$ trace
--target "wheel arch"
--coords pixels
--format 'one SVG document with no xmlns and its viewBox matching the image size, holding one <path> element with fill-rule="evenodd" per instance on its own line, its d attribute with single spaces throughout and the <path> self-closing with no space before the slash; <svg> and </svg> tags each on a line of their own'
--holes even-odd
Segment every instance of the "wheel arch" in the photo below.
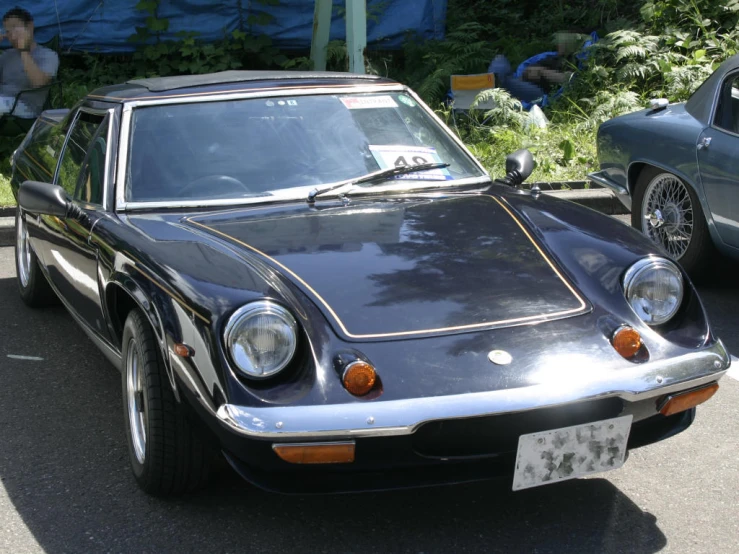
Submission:
<svg viewBox="0 0 739 554">
<path fill-rule="evenodd" d="M 153 330 L 168 379 L 178 402 L 180 398 L 167 352 L 165 331 L 162 319 L 156 309 L 156 304 L 136 282 L 133 278 L 127 275 L 119 275 L 113 277 L 106 286 L 104 296 L 105 308 L 108 315 L 111 335 L 116 342 L 116 346 L 123 352 L 123 331 L 128 314 L 134 309 L 138 309 Z"/>
</svg>

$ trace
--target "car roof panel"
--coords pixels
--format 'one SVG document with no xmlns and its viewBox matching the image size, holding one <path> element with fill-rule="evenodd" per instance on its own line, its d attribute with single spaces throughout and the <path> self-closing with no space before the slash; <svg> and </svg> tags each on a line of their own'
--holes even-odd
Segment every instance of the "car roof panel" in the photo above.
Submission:
<svg viewBox="0 0 739 554">
<path fill-rule="evenodd" d="M 130 80 L 121 84 L 99 88 L 87 95 L 93 98 L 117 101 L 138 100 L 144 98 L 154 98 L 177 94 L 188 94 L 230 92 L 246 88 L 255 90 L 271 88 L 330 86 L 373 84 L 392 84 L 396 81 L 373 75 L 334 72 L 264 71 L 225 71 L 216 73 Z"/>
</svg>

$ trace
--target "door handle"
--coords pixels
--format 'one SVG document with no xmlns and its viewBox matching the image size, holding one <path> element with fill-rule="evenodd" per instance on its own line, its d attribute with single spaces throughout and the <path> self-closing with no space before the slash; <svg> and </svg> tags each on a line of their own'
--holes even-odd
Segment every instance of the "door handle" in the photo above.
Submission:
<svg viewBox="0 0 739 554">
<path fill-rule="evenodd" d="M 704 137 L 698 142 L 697 146 L 698 150 L 704 149 L 708 148 L 713 138 L 709 137 Z"/>
</svg>

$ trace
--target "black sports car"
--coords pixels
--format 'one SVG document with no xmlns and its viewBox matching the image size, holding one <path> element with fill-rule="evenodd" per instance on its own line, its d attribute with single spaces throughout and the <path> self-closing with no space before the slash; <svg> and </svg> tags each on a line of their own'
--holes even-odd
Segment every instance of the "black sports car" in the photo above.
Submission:
<svg viewBox="0 0 739 554">
<path fill-rule="evenodd" d="M 698 295 L 682 270 L 635 230 L 587 208 L 546 196 L 522 184 L 534 166 L 527 150 L 509 155 L 507 174 L 494 181 L 455 136 L 409 88 L 388 79 L 352 74 L 276 72 L 228 72 L 217 74 L 132 81 L 92 92 L 70 111 L 48 111 L 39 118 L 13 157 L 12 188 L 18 199 L 16 258 L 20 296 L 31 307 L 58 299 L 122 374 L 124 413 L 132 470 L 141 488 L 156 495 L 182 492 L 205 483 L 210 462 L 222 455 L 247 480 L 270 490 L 302 492 L 369 490 L 507 477 L 516 490 L 621 467 L 629 449 L 662 440 L 690 426 L 697 405 L 714 394 L 731 358 L 711 329 Z"/>
</svg>

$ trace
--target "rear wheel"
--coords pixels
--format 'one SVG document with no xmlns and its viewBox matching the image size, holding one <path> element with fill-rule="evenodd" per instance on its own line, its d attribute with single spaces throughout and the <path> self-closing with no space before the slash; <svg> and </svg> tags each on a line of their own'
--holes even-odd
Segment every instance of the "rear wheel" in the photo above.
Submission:
<svg viewBox="0 0 739 554">
<path fill-rule="evenodd" d="M 41 270 L 38 260 L 31 246 L 25 219 L 25 216 L 19 206 L 16 211 L 15 230 L 16 237 L 15 246 L 15 257 L 17 280 L 19 295 L 26 305 L 36 308 L 56 303 L 57 298 L 55 294 Z"/>
<path fill-rule="evenodd" d="M 212 450 L 205 444 L 191 424 L 176 400 L 165 370 L 155 336 L 148 322 L 138 309 L 133 309 L 125 322 L 123 337 L 123 354 L 124 368 L 122 379 L 124 413 L 131 466 L 138 485 L 147 493 L 160 496 L 172 495 L 195 490 L 205 485 L 209 479 Z"/>
<path fill-rule="evenodd" d="M 693 189 L 672 173 L 652 167 L 642 170 L 637 181 L 633 199 L 631 219 L 632 225 L 660 247 L 664 252 L 680 264 L 692 276 L 698 276 L 704 269 L 714 253 L 714 248 L 700 203 Z"/>
</svg>

